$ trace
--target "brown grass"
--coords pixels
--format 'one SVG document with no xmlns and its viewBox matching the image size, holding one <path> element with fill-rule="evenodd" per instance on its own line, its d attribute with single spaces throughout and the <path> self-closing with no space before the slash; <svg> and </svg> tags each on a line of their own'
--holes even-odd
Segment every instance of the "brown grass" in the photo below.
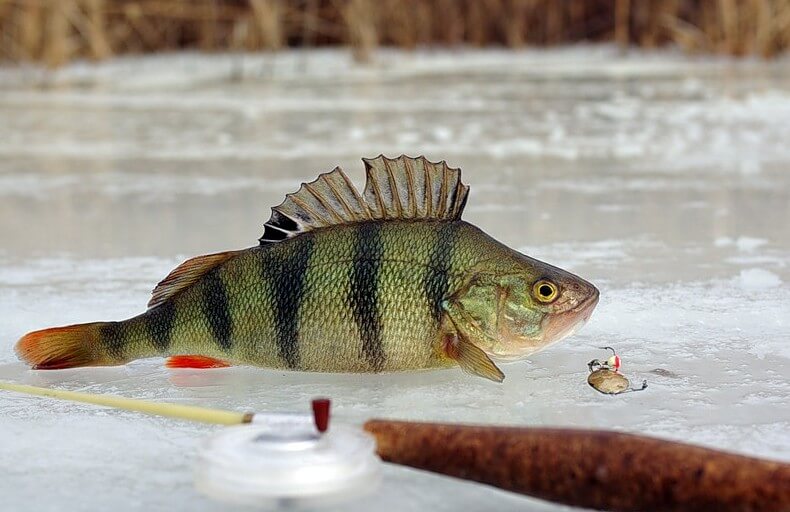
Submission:
<svg viewBox="0 0 790 512">
<path fill-rule="evenodd" d="M 675 44 L 688 51 L 771 57 L 790 47 L 790 0 L 570 0 L 562 2 L 543 0 L 0 0 L 0 61 L 38 61 L 54 67 L 77 58 L 102 59 L 115 55 L 191 48 L 205 51 L 270 50 L 289 47 L 350 44 L 357 59 L 368 60 L 379 45 L 412 48 L 423 45 L 456 45 L 521 47 L 527 45 L 549 45 L 586 41 L 615 41 L 622 45 L 649 47 Z"/>
</svg>

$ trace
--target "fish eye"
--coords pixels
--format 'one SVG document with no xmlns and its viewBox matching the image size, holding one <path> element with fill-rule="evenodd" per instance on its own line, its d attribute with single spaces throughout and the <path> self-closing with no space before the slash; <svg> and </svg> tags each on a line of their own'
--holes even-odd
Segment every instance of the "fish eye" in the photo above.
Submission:
<svg viewBox="0 0 790 512">
<path fill-rule="evenodd" d="M 552 282 L 545 280 L 540 280 L 533 285 L 533 294 L 539 302 L 546 303 L 554 302 L 558 295 L 558 287 Z"/>
</svg>

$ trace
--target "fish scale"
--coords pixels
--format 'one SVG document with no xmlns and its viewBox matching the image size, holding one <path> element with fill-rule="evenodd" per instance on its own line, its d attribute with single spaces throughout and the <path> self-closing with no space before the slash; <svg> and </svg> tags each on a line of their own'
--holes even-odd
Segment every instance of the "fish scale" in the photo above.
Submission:
<svg viewBox="0 0 790 512">
<path fill-rule="evenodd" d="M 365 190 L 360 195 L 339 167 L 304 185 L 274 210 L 257 247 L 196 257 L 175 268 L 154 290 L 148 311 L 125 321 L 92 323 L 31 332 L 16 344 L 20 357 L 40 369 L 119 364 L 142 357 L 172 356 L 167 365 L 213 367 L 231 363 L 292 370 L 340 372 L 372 372 L 423 369 L 458 365 L 466 371 L 500 382 L 505 376 L 491 358 L 520 358 L 573 332 L 590 315 L 599 297 L 593 285 L 567 272 L 514 251 L 460 218 L 470 189 L 460 181 L 460 170 L 419 157 L 380 158 L 364 159 L 367 175 Z"/>
<path fill-rule="evenodd" d="M 381 268 L 386 252 L 383 242 L 380 224 L 372 222 L 361 224 L 355 227 L 353 234 L 354 239 L 353 258 L 350 262 L 350 270 L 347 299 L 353 313 L 353 317 L 361 343 L 361 353 L 374 371 L 380 371 L 386 363 L 386 354 L 382 343 L 383 333 L 383 320 L 380 305 L 383 300 L 381 285 Z M 319 280 L 316 288 L 320 289 L 323 283 Z M 341 323 L 339 332 L 343 332 Z M 341 316 L 340 320 L 347 318 Z"/>
</svg>

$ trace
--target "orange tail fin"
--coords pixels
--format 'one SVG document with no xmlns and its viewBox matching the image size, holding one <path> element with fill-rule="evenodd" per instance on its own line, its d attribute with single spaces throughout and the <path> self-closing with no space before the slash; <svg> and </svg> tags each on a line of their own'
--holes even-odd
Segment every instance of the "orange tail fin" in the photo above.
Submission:
<svg viewBox="0 0 790 512">
<path fill-rule="evenodd" d="M 39 330 L 27 334 L 18 341 L 15 348 L 17 355 L 34 369 L 59 369 L 86 366 L 94 366 L 115 364 L 105 356 L 104 351 L 100 345 L 100 328 L 106 323 L 96 322 Z"/>
</svg>

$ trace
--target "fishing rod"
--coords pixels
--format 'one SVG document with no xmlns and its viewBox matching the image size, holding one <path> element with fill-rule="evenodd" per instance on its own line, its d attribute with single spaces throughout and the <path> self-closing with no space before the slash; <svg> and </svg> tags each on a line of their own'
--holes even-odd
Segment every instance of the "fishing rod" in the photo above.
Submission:
<svg viewBox="0 0 790 512">
<path fill-rule="evenodd" d="M 0 382 L 0 389 L 218 425 L 246 425 L 221 431 L 204 448 L 196 479 L 198 489 L 212 497 L 228 501 L 280 505 L 295 503 L 319 504 L 372 491 L 380 480 L 380 460 L 498 487 L 505 490 L 572 506 L 622 512 L 715 511 L 790 512 L 790 464 L 734 454 L 672 441 L 612 431 L 426 423 L 376 419 L 367 420 L 361 429 L 341 424 L 329 429 L 330 403 L 326 398 L 312 401 L 312 414 L 245 413 Z"/>
</svg>

